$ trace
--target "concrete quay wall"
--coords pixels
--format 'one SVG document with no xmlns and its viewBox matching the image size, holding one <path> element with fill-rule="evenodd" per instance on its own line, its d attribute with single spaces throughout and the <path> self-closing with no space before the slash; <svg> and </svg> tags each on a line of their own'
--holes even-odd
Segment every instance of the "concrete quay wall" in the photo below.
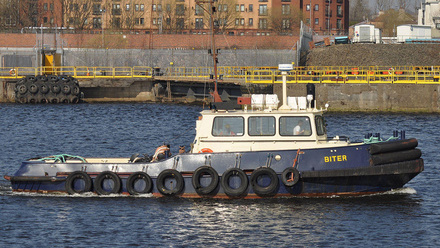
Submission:
<svg viewBox="0 0 440 248">
<path fill-rule="evenodd" d="M 329 110 L 334 111 L 373 111 L 396 112 L 440 112 L 440 100 L 439 95 L 440 85 L 423 84 L 315 84 L 317 104 L 318 107 L 324 107 L 325 103 L 329 103 Z M 306 96 L 306 84 L 287 84 L 287 96 Z M 282 100 L 282 84 L 276 84 L 274 87 L 274 93 L 278 95 L 281 102 Z"/>
</svg>

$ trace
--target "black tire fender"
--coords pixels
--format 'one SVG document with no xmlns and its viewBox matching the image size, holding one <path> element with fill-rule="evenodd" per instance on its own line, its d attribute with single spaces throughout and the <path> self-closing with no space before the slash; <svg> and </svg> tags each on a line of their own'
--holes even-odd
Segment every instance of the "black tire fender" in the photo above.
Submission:
<svg viewBox="0 0 440 248">
<path fill-rule="evenodd" d="M 95 178 L 95 184 L 94 182 L 95 190 L 99 195 L 108 195 L 114 193 L 119 193 L 121 189 L 121 180 L 117 174 L 113 172 L 109 171 L 105 171 L 101 173 Z M 103 188 L 103 183 L 105 179 L 111 180 L 113 181 L 113 185 L 112 190 L 108 191 Z"/>
<path fill-rule="evenodd" d="M 65 94 L 67 95 L 68 94 L 71 92 L 71 88 L 69 84 L 65 83 L 61 85 L 61 91 Z"/>
<path fill-rule="evenodd" d="M 61 89 L 60 85 L 55 83 L 56 84 L 51 84 L 50 89 L 53 93 L 58 94 L 61 90 Z"/>
<path fill-rule="evenodd" d="M 221 178 L 221 185 L 224 191 L 228 196 L 233 197 L 237 197 L 241 196 L 245 194 L 247 190 L 249 182 L 249 180 L 245 172 L 242 170 L 238 168 L 230 168 L 224 172 Z M 229 184 L 229 179 L 233 176 L 237 176 L 240 178 L 241 182 L 240 186 L 236 188 L 232 188 Z"/>
<path fill-rule="evenodd" d="M 39 88 L 40 92 L 43 94 L 45 94 L 49 92 L 50 90 L 49 86 L 45 83 L 42 83 Z"/>
<path fill-rule="evenodd" d="M 78 194 L 88 192 L 90 192 L 92 188 L 92 180 L 89 175 L 85 172 L 81 171 L 76 171 L 70 174 L 69 174 L 65 182 L 65 187 L 66 191 L 70 194 Z M 79 179 L 84 181 L 84 188 L 81 190 L 75 190 L 74 188 L 74 184 L 76 180 L 78 180 Z"/>
<path fill-rule="evenodd" d="M 282 172 L 281 179 L 284 185 L 288 187 L 291 187 L 295 185 L 299 180 L 300 176 L 299 172 L 296 168 L 292 167 L 288 167 Z M 292 177 L 293 175 L 293 179 L 292 181 Z"/>
<path fill-rule="evenodd" d="M 153 185 L 151 177 L 146 173 L 144 172 L 135 172 L 130 175 L 127 180 L 126 185 L 127 191 L 132 195 L 146 194 L 151 192 Z M 144 181 L 145 185 L 144 189 L 138 192 L 135 188 L 135 183 L 140 180 Z"/>
<path fill-rule="evenodd" d="M 27 91 L 28 90 L 26 85 L 24 84 L 19 85 L 17 87 L 18 93 L 22 94 L 23 96 Z"/>
<path fill-rule="evenodd" d="M 176 195 L 182 192 L 184 188 L 184 181 L 183 177 L 179 171 L 172 169 L 166 169 L 159 174 L 156 180 L 156 186 L 158 190 L 162 195 L 171 196 Z M 176 184 L 174 188 L 167 188 L 165 184 L 165 180 L 168 178 L 173 178 L 176 182 Z"/>
<path fill-rule="evenodd" d="M 208 195 L 213 193 L 217 187 L 219 182 L 219 178 L 218 174 L 216 170 L 210 166 L 201 166 L 195 170 L 193 175 L 192 178 L 192 184 L 196 192 L 200 195 Z M 204 175 L 208 175 L 212 178 L 210 184 L 205 187 L 202 186 L 200 180 Z"/>
<path fill-rule="evenodd" d="M 30 85 L 29 88 L 29 92 L 33 93 L 34 94 L 38 92 L 39 87 L 35 84 L 34 83 Z"/>
<path fill-rule="evenodd" d="M 266 167 L 261 167 L 253 171 L 250 178 L 250 183 L 252 186 L 253 191 L 258 195 L 261 196 L 273 196 L 278 192 L 279 186 L 279 179 L 276 173 L 273 169 Z M 266 176 L 270 179 L 270 183 L 266 186 L 262 186 L 259 184 L 259 180 L 262 176 Z"/>
</svg>

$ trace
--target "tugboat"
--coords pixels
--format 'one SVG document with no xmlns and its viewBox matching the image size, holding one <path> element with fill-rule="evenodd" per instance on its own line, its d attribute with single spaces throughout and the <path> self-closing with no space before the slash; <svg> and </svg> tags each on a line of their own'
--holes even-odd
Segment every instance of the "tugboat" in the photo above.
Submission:
<svg viewBox="0 0 440 248">
<path fill-rule="evenodd" d="M 125 158 L 86 158 L 68 155 L 60 155 L 24 161 L 14 176 L 3 176 L 11 182 L 13 192 L 23 192 L 79 194 L 90 192 L 100 195 L 119 194 L 165 196 L 173 196 L 189 198 L 259 198 L 346 195 L 362 195 L 388 191 L 402 187 L 424 169 L 424 164 L 416 138 L 406 139 L 404 133 L 395 132 L 390 141 L 383 141 L 378 137 L 369 135 L 364 142 L 353 143 L 345 136 L 328 137 L 323 115 L 326 109 L 318 109 L 315 105 L 313 85 L 308 86 L 309 96 L 296 98 L 287 98 L 284 79 L 283 104 L 278 108 L 279 101 L 276 95 L 254 95 L 237 99 L 241 109 L 223 109 L 220 103 L 213 103 L 211 109 L 202 111 L 196 123 L 196 135 L 190 151 L 170 156 L 168 146 L 160 146 L 152 158 L 135 155 Z"/>
<path fill-rule="evenodd" d="M 382 142 L 378 136 L 368 136 L 364 142 L 353 143 L 346 137 L 328 137 L 323 115 L 326 109 L 317 109 L 313 84 L 309 85 L 306 97 L 287 98 L 286 74 L 293 69 L 292 64 L 279 65 L 283 75 L 283 105 L 278 108 L 279 101 L 276 95 L 255 95 L 238 99 L 237 104 L 226 104 L 222 102 L 217 90 L 219 79 L 217 72 L 217 51 L 214 40 L 214 29 L 217 25 L 212 15 L 215 9 L 211 0 L 209 9 L 200 5 L 207 1 L 195 2 L 211 15 L 212 45 L 210 52 L 213 60 L 214 70 L 211 80 L 215 85 L 212 97 L 211 109 L 202 111 L 196 123 L 196 136 L 189 152 L 180 151 L 178 155 L 170 156 L 169 147 L 165 145 L 158 148 L 152 158 L 136 154 L 126 158 L 86 158 L 64 154 L 24 161 L 14 175 L 3 177 L 11 182 L 12 190 L 16 192 L 25 192 L 79 194 L 91 192 L 99 195 L 118 194 L 165 196 L 173 196 L 189 198 L 263 198 L 309 196 L 350 195 L 362 195 L 388 191 L 402 187 L 425 168 L 416 139 L 406 139 L 403 131 L 400 136 L 395 132 L 391 140 Z M 240 105 L 238 109 L 229 106 Z"/>
</svg>

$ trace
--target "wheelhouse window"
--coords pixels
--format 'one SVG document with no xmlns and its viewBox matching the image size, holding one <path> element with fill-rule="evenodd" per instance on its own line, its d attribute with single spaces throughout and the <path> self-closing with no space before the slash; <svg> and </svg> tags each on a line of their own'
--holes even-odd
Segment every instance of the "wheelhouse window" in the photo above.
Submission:
<svg viewBox="0 0 440 248">
<path fill-rule="evenodd" d="M 248 132 L 250 136 L 271 136 L 275 135 L 275 118 L 273 117 L 249 117 L 248 122 Z"/>
<path fill-rule="evenodd" d="M 214 120 L 212 131 L 212 135 L 215 136 L 242 136 L 244 132 L 244 118 L 242 117 L 215 117 Z"/>
<path fill-rule="evenodd" d="M 279 120 L 280 131 L 279 131 L 281 136 L 309 136 L 312 134 L 311 129 L 310 119 L 307 117 L 301 117 L 297 116 L 299 117 L 281 117 Z"/>
<path fill-rule="evenodd" d="M 315 119 L 315 123 L 316 127 L 317 135 L 321 136 L 326 134 L 325 120 L 324 119 L 322 116 L 316 116 Z"/>
</svg>

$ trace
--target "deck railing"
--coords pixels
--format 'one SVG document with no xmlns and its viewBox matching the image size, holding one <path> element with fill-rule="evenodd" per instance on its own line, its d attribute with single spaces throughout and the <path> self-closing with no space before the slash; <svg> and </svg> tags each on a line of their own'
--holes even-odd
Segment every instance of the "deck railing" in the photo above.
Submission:
<svg viewBox="0 0 440 248">
<path fill-rule="evenodd" d="M 365 83 L 383 83 L 424 84 L 440 84 L 440 66 L 400 66 L 390 67 L 380 66 L 360 67 L 338 66 L 310 66 L 306 67 L 296 67 L 288 73 L 287 83 L 356 83 L 360 84 Z M 33 75 L 49 74 L 56 75 L 69 75 L 79 79 L 108 78 L 146 78 L 163 77 L 182 78 L 185 82 L 195 78 L 204 80 L 208 80 L 213 73 L 212 67 L 170 67 L 163 70 L 163 74 L 155 74 L 153 68 L 146 66 L 124 67 L 112 67 L 100 66 L 96 67 L 78 66 L 64 66 L 62 67 L 0 67 L 0 78 L 9 79 L 18 79 L 26 76 Z M 281 72 L 275 67 L 252 67 L 224 66 L 218 68 L 218 74 L 220 78 L 228 82 L 245 83 L 255 83 L 270 84 L 282 82 Z"/>
</svg>

